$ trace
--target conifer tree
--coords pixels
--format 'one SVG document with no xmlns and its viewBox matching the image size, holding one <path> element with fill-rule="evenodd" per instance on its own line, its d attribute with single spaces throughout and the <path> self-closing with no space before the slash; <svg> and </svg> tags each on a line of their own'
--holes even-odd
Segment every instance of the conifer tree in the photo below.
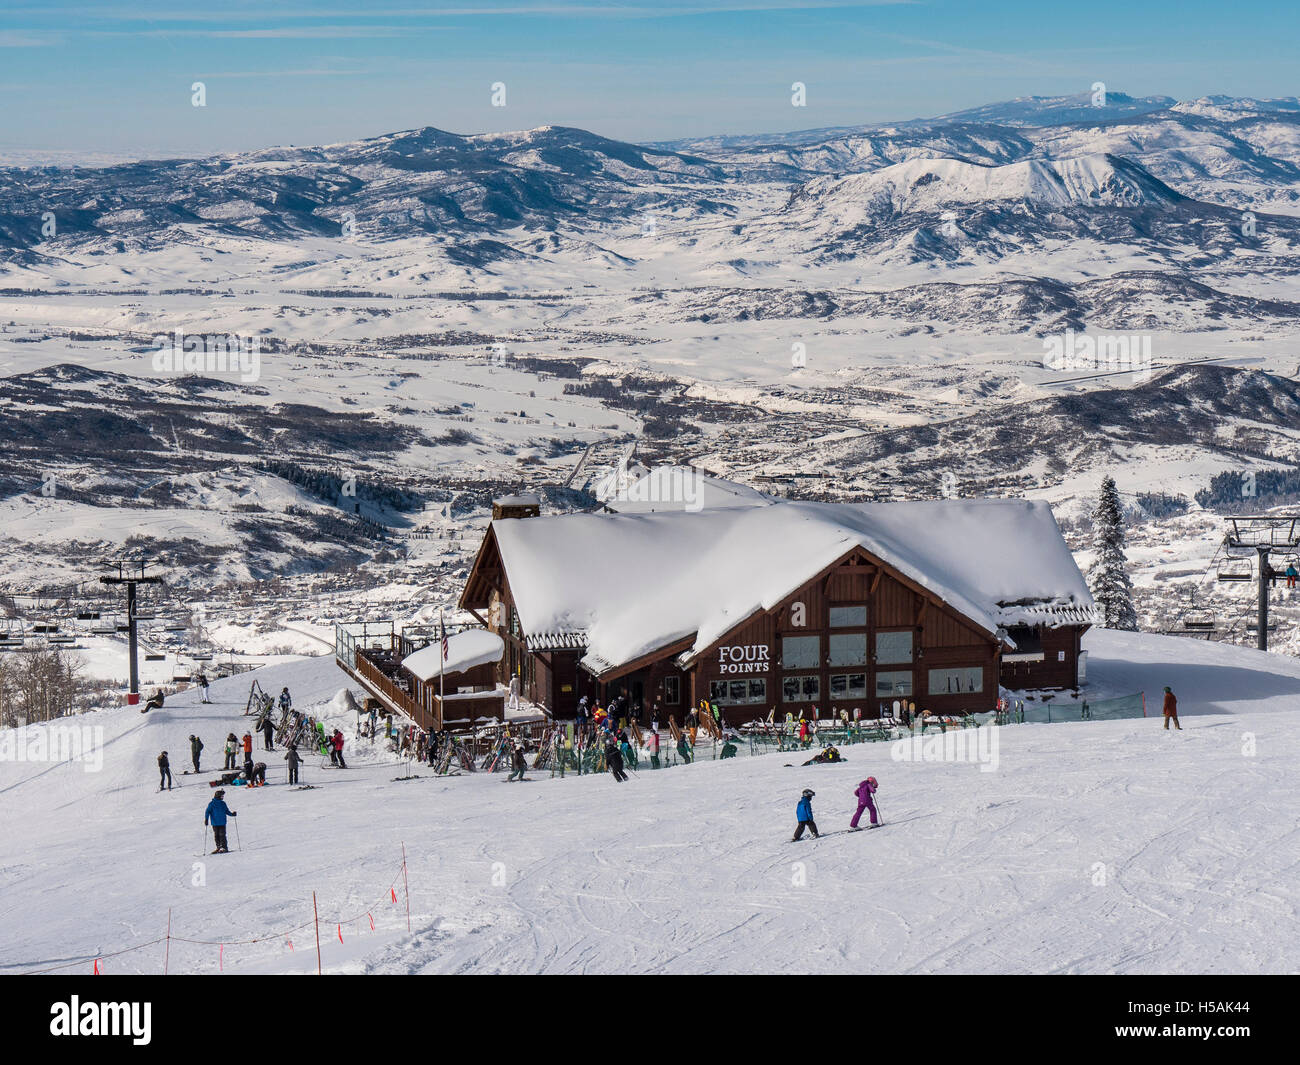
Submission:
<svg viewBox="0 0 1300 1065">
<path fill-rule="evenodd" d="M 1095 559 L 1088 573 L 1089 586 L 1094 600 L 1102 612 L 1104 627 L 1135 632 L 1138 628 L 1136 611 L 1132 599 L 1132 584 L 1127 571 L 1123 512 L 1114 478 L 1107 476 L 1102 481 L 1098 502 L 1093 514 Z"/>
</svg>

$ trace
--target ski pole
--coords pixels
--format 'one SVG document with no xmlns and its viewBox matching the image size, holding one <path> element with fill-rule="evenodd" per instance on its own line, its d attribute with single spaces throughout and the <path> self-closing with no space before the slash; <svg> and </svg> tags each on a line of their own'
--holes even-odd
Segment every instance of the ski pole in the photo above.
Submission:
<svg viewBox="0 0 1300 1065">
<path fill-rule="evenodd" d="M 236 817 L 235 823 L 237 842 L 237 850 L 242 851 L 242 843 L 240 840 L 240 835 L 238 827 L 238 822 Z"/>
<path fill-rule="evenodd" d="M 208 832 L 208 826 L 205 821 L 203 842 L 201 854 L 206 854 L 206 843 Z"/>
</svg>

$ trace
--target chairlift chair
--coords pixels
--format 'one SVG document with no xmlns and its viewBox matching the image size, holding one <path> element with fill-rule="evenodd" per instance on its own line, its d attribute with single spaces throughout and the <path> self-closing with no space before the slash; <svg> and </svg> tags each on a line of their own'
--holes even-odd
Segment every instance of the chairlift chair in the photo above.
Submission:
<svg viewBox="0 0 1300 1065">
<path fill-rule="evenodd" d="M 1225 559 L 1219 563 L 1217 574 L 1217 581 L 1244 582 L 1250 581 L 1253 575 L 1252 566 L 1248 559 Z"/>
</svg>

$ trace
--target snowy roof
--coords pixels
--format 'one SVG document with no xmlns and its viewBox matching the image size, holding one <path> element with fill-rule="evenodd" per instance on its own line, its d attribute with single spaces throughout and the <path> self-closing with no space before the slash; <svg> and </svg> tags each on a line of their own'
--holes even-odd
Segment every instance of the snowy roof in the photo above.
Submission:
<svg viewBox="0 0 1300 1065">
<path fill-rule="evenodd" d="M 680 466 L 661 466 L 653 469 L 638 467 L 626 470 L 615 470 L 595 485 L 594 493 L 607 509 L 621 513 L 649 513 L 670 510 L 696 510 L 755 505 L 770 502 L 771 498 L 748 486 L 707 475 L 693 468 Z"/>
<path fill-rule="evenodd" d="M 540 506 L 541 500 L 537 494 L 531 493 L 519 493 L 500 497 L 494 500 L 495 504 L 503 506 Z"/>
<path fill-rule="evenodd" d="M 923 587 L 990 634 L 1046 608 L 1091 610 L 1093 600 L 1046 502 L 1017 500 L 953 500 L 899 503 L 837 504 L 772 499 L 764 505 L 641 514 L 574 514 L 495 522 L 492 526 L 525 635 L 586 634 L 586 665 L 600 674 L 693 636 L 688 656 L 700 653 L 749 616 L 769 609 L 857 545 Z"/>
<path fill-rule="evenodd" d="M 484 629 L 470 629 L 448 637 L 448 657 L 444 667 L 446 675 L 462 673 L 476 666 L 500 661 L 504 651 L 504 643 L 501 637 Z M 444 666 L 441 654 L 441 640 L 436 640 L 427 646 L 408 655 L 401 665 L 422 681 L 426 681 L 439 676 Z"/>
</svg>

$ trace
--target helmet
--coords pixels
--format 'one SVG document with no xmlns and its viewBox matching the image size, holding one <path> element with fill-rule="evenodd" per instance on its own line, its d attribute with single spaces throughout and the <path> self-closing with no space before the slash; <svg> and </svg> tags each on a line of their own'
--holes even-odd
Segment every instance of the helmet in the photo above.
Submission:
<svg viewBox="0 0 1300 1065">
<path fill-rule="evenodd" d="M 215 793 L 215 798 L 220 799 L 224 798 L 225 793 L 224 789 L 218 789 Z"/>
<path fill-rule="evenodd" d="M 804 789 L 802 793 L 802 797 L 815 797 L 815 792 L 810 789 Z"/>
<path fill-rule="evenodd" d="M 875 777 L 867 777 L 867 783 L 873 787 L 873 788 L 878 786 Z"/>
</svg>

